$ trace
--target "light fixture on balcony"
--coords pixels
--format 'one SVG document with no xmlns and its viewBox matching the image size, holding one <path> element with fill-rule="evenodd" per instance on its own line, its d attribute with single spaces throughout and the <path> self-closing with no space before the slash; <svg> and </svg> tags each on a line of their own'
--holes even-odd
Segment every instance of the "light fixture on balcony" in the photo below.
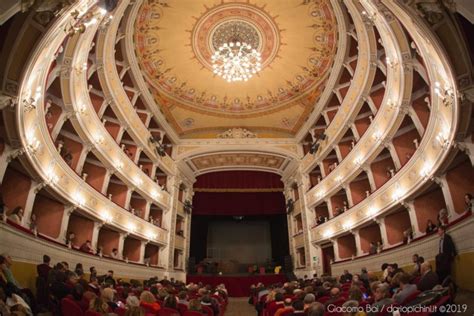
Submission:
<svg viewBox="0 0 474 316">
<path fill-rule="evenodd" d="M 261 70 L 261 54 L 249 44 L 235 39 L 235 40 L 224 44 L 218 48 L 212 56 L 212 65 L 214 73 L 229 82 L 243 81 L 247 81 Z"/>
</svg>

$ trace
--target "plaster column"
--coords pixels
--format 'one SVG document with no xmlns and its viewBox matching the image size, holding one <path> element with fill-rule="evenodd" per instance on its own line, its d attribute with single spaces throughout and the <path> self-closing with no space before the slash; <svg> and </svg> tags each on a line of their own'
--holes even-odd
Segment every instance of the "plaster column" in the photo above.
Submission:
<svg viewBox="0 0 474 316">
<path fill-rule="evenodd" d="M 119 242 L 118 246 L 119 258 L 122 259 L 123 259 L 123 254 L 125 238 L 130 234 L 122 232 L 119 236 Z"/>
<path fill-rule="evenodd" d="M 99 245 L 98 244 L 98 240 L 100 229 L 102 228 L 103 224 L 104 223 L 98 222 L 94 222 L 93 233 L 92 232 L 91 244 L 94 251 L 97 251 Z"/>
<path fill-rule="evenodd" d="M 36 195 L 41 189 L 45 187 L 45 184 L 32 181 L 30 188 L 28 192 L 27 199 L 24 208 L 24 213 L 21 221 L 21 225 L 24 227 L 28 227 L 29 229 L 29 225 L 31 218 L 32 211 Z"/>
<path fill-rule="evenodd" d="M 445 174 L 441 176 L 436 178 L 435 177 L 435 182 L 438 183 L 442 190 L 443 195 L 446 205 L 447 211 L 448 209 L 449 222 L 451 222 L 459 217 L 462 214 L 457 214 L 455 211 L 453 200 L 450 192 L 448 183 Z"/>
<path fill-rule="evenodd" d="M 358 229 L 351 231 L 354 237 L 356 246 L 356 256 L 360 256 L 364 254 L 361 247 L 361 243 L 359 231 Z"/>
<path fill-rule="evenodd" d="M 331 239 L 330 241 L 332 242 L 334 251 L 334 259 L 336 262 L 340 260 L 338 244 L 337 239 Z"/>
<path fill-rule="evenodd" d="M 59 236 L 57 239 L 57 241 L 61 243 L 65 243 L 66 236 L 69 222 L 70 217 L 76 208 L 75 206 L 69 206 L 64 208 L 61 225 L 61 228 Z"/>
<path fill-rule="evenodd" d="M 376 220 L 377 224 L 379 225 L 381 236 L 383 247 L 383 249 L 388 248 L 389 244 L 388 237 L 385 224 L 385 220 L 384 218 L 380 218 Z"/>
<path fill-rule="evenodd" d="M 148 241 L 141 241 L 140 248 L 139 263 L 143 264 L 144 263 L 145 249 L 145 248 L 148 243 Z"/>
<path fill-rule="evenodd" d="M 393 142 L 389 141 L 385 146 L 389 151 L 392 159 L 397 172 L 401 167 L 401 163 L 397 153 L 394 145 Z"/>
<path fill-rule="evenodd" d="M 424 234 L 420 231 L 420 230 L 418 221 L 416 215 L 415 207 L 413 202 L 408 202 L 404 204 L 408 212 L 410 220 L 413 233 L 413 237 L 415 238 L 420 236 Z"/>
</svg>

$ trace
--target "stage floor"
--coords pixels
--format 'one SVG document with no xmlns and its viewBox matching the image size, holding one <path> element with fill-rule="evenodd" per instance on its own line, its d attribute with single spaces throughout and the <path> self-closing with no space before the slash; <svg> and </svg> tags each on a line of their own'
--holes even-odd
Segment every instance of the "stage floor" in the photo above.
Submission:
<svg viewBox="0 0 474 316">
<path fill-rule="evenodd" d="M 230 297 L 248 297 L 250 294 L 250 289 L 251 285 L 256 284 L 260 282 L 267 285 L 278 283 L 283 283 L 287 281 L 286 275 L 282 274 L 267 274 L 265 275 L 187 275 L 186 283 L 191 283 L 189 282 L 208 284 L 212 286 L 215 286 L 222 283 L 226 286 Z"/>
</svg>

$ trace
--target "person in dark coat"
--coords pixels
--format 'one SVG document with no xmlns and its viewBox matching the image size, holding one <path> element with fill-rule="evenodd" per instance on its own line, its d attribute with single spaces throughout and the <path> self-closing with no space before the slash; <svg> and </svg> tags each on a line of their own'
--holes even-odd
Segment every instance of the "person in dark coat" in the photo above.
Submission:
<svg viewBox="0 0 474 316">
<path fill-rule="evenodd" d="M 438 234 L 440 238 L 439 243 L 439 252 L 436 258 L 436 272 L 441 283 L 445 280 L 445 278 L 451 274 L 451 267 L 453 259 L 456 257 L 457 253 L 456 248 L 451 236 L 446 233 L 446 227 L 441 225 L 438 229 Z"/>
</svg>

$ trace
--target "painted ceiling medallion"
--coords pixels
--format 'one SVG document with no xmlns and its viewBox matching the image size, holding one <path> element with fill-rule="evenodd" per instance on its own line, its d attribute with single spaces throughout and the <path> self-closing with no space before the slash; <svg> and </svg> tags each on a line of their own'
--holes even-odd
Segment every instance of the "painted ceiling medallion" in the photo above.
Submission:
<svg viewBox="0 0 474 316">
<path fill-rule="evenodd" d="M 336 21 L 330 2 L 319 0 L 304 2 L 281 0 L 196 0 L 190 1 L 168 0 L 164 6 L 160 1 L 144 0 L 135 22 L 134 44 L 140 69 L 160 110 L 181 138 L 212 138 L 234 126 L 240 126 L 256 132 L 261 137 L 291 137 L 296 134 L 313 108 L 322 91 L 332 65 L 336 49 L 337 32 Z M 242 43 L 246 43 L 261 54 L 260 71 L 247 82 L 243 80 L 231 85 L 213 72 L 212 57 L 225 43 L 235 42 L 236 37 Z"/>
<path fill-rule="evenodd" d="M 269 65 L 277 55 L 280 45 L 280 36 L 281 32 L 273 18 L 261 8 L 248 3 L 236 2 L 224 3 L 207 10 L 197 21 L 192 30 L 191 39 L 191 46 L 196 57 L 201 63 L 205 67 L 212 71 L 212 63 L 211 59 L 213 54 L 226 43 L 236 42 L 237 39 L 250 45 L 259 52 L 260 52 L 263 66 Z"/>
</svg>

